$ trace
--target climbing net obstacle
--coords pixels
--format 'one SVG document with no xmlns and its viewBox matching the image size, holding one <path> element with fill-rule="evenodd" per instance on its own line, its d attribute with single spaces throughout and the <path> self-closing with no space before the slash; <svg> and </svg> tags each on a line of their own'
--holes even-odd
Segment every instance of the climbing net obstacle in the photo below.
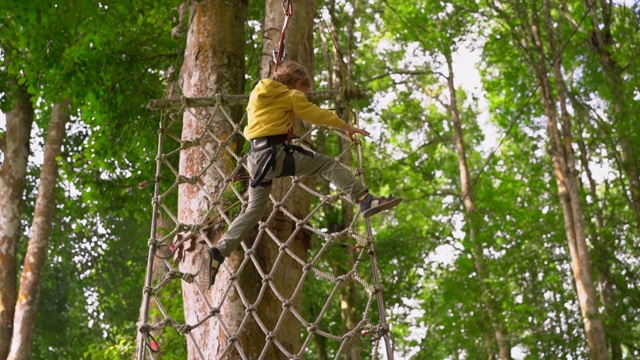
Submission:
<svg viewBox="0 0 640 360">
<path fill-rule="evenodd" d="M 211 289 L 203 288 L 198 282 L 197 272 L 202 250 L 214 245 L 234 218 L 247 204 L 246 190 L 249 182 L 246 161 L 248 147 L 242 133 L 246 120 L 243 110 L 248 100 L 247 95 L 219 96 L 211 98 L 188 98 L 152 100 L 148 107 L 161 111 L 155 179 L 140 185 L 153 190 L 151 232 L 137 346 L 137 360 L 167 358 L 173 347 L 186 345 L 191 359 L 208 359 L 213 352 L 217 359 L 287 359 L 324 358 L 393 359 L 389 327 L 386 320 L 381 280 L 378 271 L 373 232 L 369 220 L 362 218 L 349 198 L 319 178 L 283 178 L 274 183 L 270 207 L 257 227 L 243 240 L 241 248 L 225 261 Z M 322 127 L 304 128 L 298 123 L 294 143 L 310 151 L 318 151 L 335 157 L 364 182 L 360 141 L 351 142 L 345 134 Z M 357 113 L 348 106 L 350 96 L 343 91 L 326 91 L 308 93 L 310 101 L 336 101 L 336 112 L 348 121 L 357 124 Z M 172 328 L 185 340 L 182 345 L 166 340 Z M 175 307 L 177 292 L 183 297 L 183 308 Z M 197 207 L 196 215 L 185 216 L 186 207 Z M 192 125 L 189 137 L 185 136 L 187 119 Z"/>
</svg>

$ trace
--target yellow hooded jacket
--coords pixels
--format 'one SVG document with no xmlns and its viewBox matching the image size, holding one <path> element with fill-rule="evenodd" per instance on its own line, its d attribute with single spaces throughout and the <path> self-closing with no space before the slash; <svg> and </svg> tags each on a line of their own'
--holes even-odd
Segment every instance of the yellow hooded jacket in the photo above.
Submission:
<svg viewBox="0 0 640 360">
<path fill-rule="evenodd" d="M 263 79 L 256 86 L 252 92 L 247 107 L 248 124 L 244 130 L 244 134 L 247 139 L 253 139 L 268 136 L 286 134 L 293 125 L 292 120 L 294 116 L 314 124 L 334 127 L 342 129 L 346 123 L 329 110 L 323 109 L 308 101 L 304 93 L 298 90 L 289 89 L 286 85 L 271 79 Z"/>
</svg>

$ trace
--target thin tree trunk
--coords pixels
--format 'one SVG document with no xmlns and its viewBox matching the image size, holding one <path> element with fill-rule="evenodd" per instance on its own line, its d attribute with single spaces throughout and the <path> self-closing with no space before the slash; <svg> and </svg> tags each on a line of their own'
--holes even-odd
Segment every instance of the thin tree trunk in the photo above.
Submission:
<svg viewBox="0 0 640 360">
<path fill-rule="evenodd" d="M 8 360 L 24 360 L 31 359 L 34 332 L 39 293 L 47 257 L 49 239 L 56 206 L 55 193 L 58 175 L 58 167 L 57 158 L 61 153 L 62 144 L 65 137 L 65 126 L 70 117 L 70 100 L 68 99 L 54 106 L 52 112 L 45 142 L 44 159 L 41 171 L 34 216 L 29 238 L 29 243 L 20 282 L 20 289 L 14 317 L 14 330 Z"/>
<path fill-rule="evenodd" d="M 610 105 L 612 117 L 611 121 L 612 125 L 617 131 L 612 132 L 620 147 L 622 169 L 628 180 L 631 206 L 635 214 L 638 229 L 640 229 L 640 162 L 637 155 L 637 148 L 638 144 L 631 141 L 632 137 L 638 139 L 638 128 L 635 117 L 630 112 L 628 106 L 634 103 L 633 96 L 625 90 L 625 85 L 624 71 L 614 58 L 612 53 L 616 48 L 610 30 L 613 25 L 610 10 L 612 5 L 600 0 L 601 17 L 598 12 L 598 5 L 591 6 L 596 0 L 584 0 L 585 6 L 591 8 L 592 34 L 589 43 L 591 49 L 597 56 L 604 75 L 605 80 L 611 96 L 611 101 Z M 617 148 L 612 151 L 618 152 Z"/>
<path fill-rule="evenodd" d="M 504 327 L 500 323 L 500 316 L 498 306 L 494 303 L 494 299 L 489 288 L 486 283 L 487 275 L 482 247 L 477 238 L 478 226 L 476 218 L 476 209 L 473 198 L 473 190 L 471 185 L 461 121 L 458 108 L 456 91 L 454 83 L 454 76 L 451 53 L 444 53 L 447 62 L 448 70 L 448 86 L 450 101 L 447 107 L 450 114 L 454 129 L 454 143 L 457 151 L 460 176 L 461 193 L 466 215 L 465 218 L 468 224 L 469 232 L 469 239 L 472 246 L 472 251 L 479 284 L 483 294 L 482 298 L 483 306 L 490 320 L 494 338 L 497 343 L 500 357 L 505 360 L 511 360 L 511 347 L 506 339 Z"/>
<path fill-rule="evenodd" d="M 231 1 L 205 0 L 191 3 L 192 22 L 189 28 L 184 62 L 181 71 L 182 89 L 186 97 L 213 97 L 217 94 L 239 94 L 243 92 L 244 82 L 244 24 L 247 13 L 247 0 Z M 216 111 L 212 108 L 192 108 L 184 112 L 182 141 L 197 141 L 199 145 L 182 149 L 180 156 L 180 174 L 196 181 L 179 185 L 178 219 L 182 224 L 201 225 L 207 222 L 209 214 L 217 214 L 213 201 L 222 190 L 219 185 L 234 166 L 232 157 L 218 144 L 213 135 L 220 139 L 228 139 L 234 129 L 221 110 Z M 229 339 L 237 335 L 238 326 L 244 315 L 244 309 L 238 296 L 230 296 L 221 304 L 221 293 L 226 287 L 230 275 L 226 268 L 236 269 L 241 256 L 234 253 L 223 265 L 212 290 L 205 289 L 206 302 L 194 284 L 182 282 L 185 322 L 190 325 L 197 324 L 210 314 L 210 305 L 220 309 L 220 316 L 212 318 L 191 330 L 187 347 L 188 359 L 210 359 L 219 358 L 221 353 L 230 346 Z M 198 271 L 203 252 L 208 246 L 199 241 L 197 244 L 186 244 L 184 256 L 179 265 L 181 271 L 194 274 Z M 237 143 L 229 143 L 230 148 L 237 152 Z M 237 353 L 229 353 L 229 358 L 238 357 Z M 221 174 L 215 169 L 220 169 L 227 174 Z M 217 239 L 210 239 L 214 244 Z M 245 346 L 246 340 L 241 340 Z"/>
<path fill-rule="evenodd" d="M 560 134 L 552 86 L 546 72 L 546 66 L 547 62 L 543 50 L 542 32 L 539 26 L 540 22 L 536 9 L 531 10 L 532 20 L 531 32 L 538 50 L 539 61 L 538 70 L 542 99 L 548 121 L 548 129 L 552 156 L 560 200 L 562 205 L 565 222 L 565 228 L 572 260 L 573 272 L 590 352 L 590 358 L 594 360 L 604 360 L 609 358 L 606 343 L 604 329 L 598 308 L 598 299 L 592 275 L 591 265 L 584 228 L 584 217 L 579 190 L 579 181 L 575 167 L 575 158 L 572 145 L 571 124 L 569 115 L 566 108 L 566 92 L 563 85 L 564 81 L 561 69 L 561 60 L 555 46 L 555 38 L 551 21 L 549 0 L 544 0 L 544 14 L 548 40 L 548 45 L 551 51 L 550 57 L 555 60 L 553 66 L 556 83 L 556 88 L 561 114 L 561 126 L 562 132 Z"/>
<path fill-rule="evenodd" d="M 29 141 L 34 115 L 34 110 L 25 86 L 18 86 L 8 97 L 13 100 L 12 110 L 6 113 L 6 130 L 4 138 L 0 140 L 0 150 L 4 156 L 0 173 L 0 270 L 0 324 L 0 359 L 5 359 L 9 351 L 13 329 L 13 323 L 17 294 L 17 277 L 16 256 L 17 246 L 20 236 L 20 217 L 26 180 L 26 173 L 29 151 Z"/>
<path fill-rule="evenodd" d="M 620 341 L 618 339 L 619 328 L 616 321 L 616 305 L 614 297 L 614 284 L 612 275 L 610 262 L 613 255 L 612 251 L 614 244 L 610 235 L 605 234 L 603 230 L 605 225 L 605 221 L 600 198 L 597 191 L 597 186 L 589 166 L 589 156 L 585 142 L 581 138 L 578 142 L 580 152 L 582 165 L 585 171 L 589 185 L 589 190 L 594 202 L 593 206 L 594 210 L 595 223 L 592 232 L 592 243 L 594 246 L 594 251 L 597 255 L 594 265 L 597 272 L 598 290 L 604 306 L 604 310 L 609 321 L 604 323 L 610 350 L 612 360 L 618 360 L 622 359 L 622 350 Z"/>
<path fill-rule="evenodd" d="M 332 40 L 330 45 L 334 48 L 332 62 L 333 68 L 330 73 L 332 78 L 330 82 L 334 88 L 341 88 L 349 85 L 351 64 L 343 62 L 343 53 L 336 25 L 335 6 L 335 1 L 332 1 L 329 8 L 331 19 L 329 29 Z M 358 292 L 359 288 L 348 281 L 340 289 L 341 316 L 343 323 L 343 333 L 347 333 L 356 327 L 359 321 L 357 311 Z M 346 166 L 351 167 L 353 162 L 353 157 L 351 149 L 351 141 L 339 136 L 339 152 L 341 156 L 341 160 Z M 344 350 L 344 358 L 348 360 L 362 360 L 362 347 L 360 339 L 353 339 Z M 354 217 L 354 208 L 348 205 L 341 208 L 340 224 L 335 224 L 341 230 L 349 226 Z M 355 264 L 354 258 L 348 258 L 342 265 L 338 264 L 334 265 L 334 271 L 336 276 L 344 274 L 344 268 L 351 269 Z M 347 123 L 354 125 L 350 118 L 350 113 L 344 108 L 344 104 L 336 103 L 337 114 Z M 347 33 L 347 45 L 352 34 Z M 356 16 L 350 18 L 350 23 L 354 23 Z M 353 25 L 349 24 L 346 28 L 353 30 Z M 357 2 L 353 4 L 355 12 L 357 8 Z M 351 60 L 352 56 L 348 56 L 347 61 Z"/>
</svg>

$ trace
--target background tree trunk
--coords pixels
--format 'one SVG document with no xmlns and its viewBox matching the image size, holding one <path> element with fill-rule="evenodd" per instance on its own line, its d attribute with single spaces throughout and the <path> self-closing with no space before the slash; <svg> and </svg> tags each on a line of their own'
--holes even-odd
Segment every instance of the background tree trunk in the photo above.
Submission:
<svg viewBox="0 0 640 360">
<path fill-rule="evenodd" d="M 325 45 L 325 51 L 333 50 L 329 62 L 332 66 L 329 71 L 329 89 L 339 89 L 351 86 L 352 57 L 350 51 L 343 51 L 344 46 L 338 35 L 339 29 L 351 29 L 344 34 L 347 38 L 345 42 L 348 50 L 353 36 L 353 24 L 357 16 L 350 17 L 348 24 L 341 23 L 337 17 L 335 1 L 331 1 L 328 7 L 330 18 L 326 35 L 331 37 Z M 359 321 L 357 309 L 359 305 L 358 300 L 359 288 L 349 281 L 340 286 L 339 292 L 341 308 L 342 333 L 347 333 L 356 327 Z M 336 232 L 347 228 L 354 218 L 354 207 L 345 202 L 343 207 L 339 209 L 340 215 L 328 218 L 338 220 L 333 224 L 329 224 L 329 228 Z M 351 141 L 342 137 L 338 137 L 338 152 L 342 163 L 349 167 L 353 166 L 353 154 Z M 344 350 L 344 358 L 348 360 L 362 360 L 362 342 L 358 339 L 352 339 Z M 352 269 L 355 264 L 355 258 L 347 256 L 346 258 L 338 258 L 334 266 L 334 276 L 340 276 Z M 345 103 L 335 102 L 336 114 L 349 124 L 354 125 L 350 113 L 345 107 Z M 357 12 L 357 0 L 353 5 Z M 349 249 L 345 247 L 343 252 L 348 253 Z M 331 190 L 325 181 L 327 185 L 327 191 Z"/>
<path fill-rule="evenodd" d="M 450 53 L 444 53 L 448 70 L 448 87 L 450 102 L 447 106 L 453 124 L 454 134 L 454 144 L 457 152 L 460 177 L 460 190 L 465 212 L 465 217 L 469 230 L 468 234 L 479 284 L 483 295 L 482 306 L 489 319 L 493 337 L 497 344 L 500 357 L 504 360 L 511 360 L 511 348 L 507 339 L 504 328 L 500 320 L 499 308 L 487 282 L 488 275 L 486 269 L 482 246 L 477 236 L 479 226 L 473 196 L 473 192 L 465 147 L 464 138 L 454 82 L 453 60 Z"/>
<path fill-rule="evenodd" d="M 313 22 L 316 6 L 314 1 L 304 0 L 302 1 L 293 1 L 294 15 L 290 18 L 285 37 L 286 60 L 296 61 L 306 67 L 313 77 Z M 264 236 L 258 248 L 264 271 L 273 274 L 272 282 L 283 297 L 289 300 L 297 312 L 302 310 L 302 296 L 291 298 L 302 276 L 302 268 L 299 263 L 286 254 L 279 261 L 277 269 L 272 269 L 281 251 L 275 242 Z M 297 354 L 300 350 L 302 325 L 289 311 L 283 315 L 283 304 L 275 295 L 272 290 L 268 290 L 258 307 L 260 314 L 270 314 L 263 319 L 270 330 L 274 329 L 280 317 L 285 316 L 280 322 L 277 338 L 290 353 Z M 275 65 L 272 58 L 273 49 L 278 45 L 284 23 L 284 14 L 281 0 L 267 0 L 266 5 L 262 50 L 259 73 L 261 78 L 269 77 Z M 302 259 L 306 259 L 309 248 L 309 234 L 296 228 L 296 224 L 280 211 L 269 227 L 280 241 L 289 241 L 288 249 Z M 311 203 L 311 197 L 305 192 L 298 189 L 284 202 L 284 207 L 297 218 L 304 218 Z M 291 178 L 283 178 L 273 181 L 272 194 L 277 201 L 281 201 L 291 188 Z M 287 359 L 286 355 L 273 346 L 269 350 L 267 358 L 274 359 Z M 308 128 L 300 122 L 295 122 L 294 133 L 300 134 Z M 307 185 L 313 184 L 313 179 L 308 178 L 303 180 Z"/>
<path fill-rule="evenodd" d="M 576 173 L 570 118 L 566 108 L 566 94 L 561 66 L 561 58 L 556 49 L 555 36 L 551 22 L 550 7 L 549 1 L 545 0 L 543 12 L 545 20 L 541 21 L 535 8 L 531 10 L 532 20 L 531 35 L 538 47 L 538 68 L 536 72 L 541 88 L 541 95 L 548 123 L 547 127 L 559 196 L 563 211 L 565 223 L 565 230 L 571 255 L 573 272 L 590 352 L 590 358 L 594 360 L 604 360 L 609 358 L 606 344 L 603 324 L 598 309 L 598 300 L 593 279 L 584 227 L 584 217 L 579 190 L 579 180 Z M 549 57 L 554 60 L 553 67 L 556 83 L 555 92 L 546 73 L 547 59 L 542 49 L 543 39 L 541 25 L 546 27 L 547 41 L 550 51 Z M 556 108 L 558 104 L 561 112 L 561 127 L 559 127 Z M 553 93 L 557 94 L 558 100 L 554 100 Z"/>
<path fill-rule="evenodd" d="M 597 184 L 590 168 L 590 157 L 583 139 L 579 138 L 577 142 L 580 150 L 581 162 L 588 181 L 588 190 L 593 200 L 594 204 L 592 205 L 594 221 L 591 226 L 590 237 L 594 248 L 592 253 L 596 255 L 594 261 L 594 265 L 597 272 L 598 291 L 604 308 L 604 312 L 608 320 L 604 324 L 612 360 L 618 360 L 622 359 L 622 350 L 620 341 L 618 339 L 619 327 L 616 320 L 616 303 L 614 295 L 615 285 L 611 269 L 611 261 L 615 256 L 613 250 L 616 245 L 611 236 L 605 232 L 605 217 L 603 213 L 602 204 L 597 188 Z M 583 129 L 579 129 L 577 134 L 581 134 Z M 589 221 L 586 226 L 589 227 Z"/>
<path fill-rule="evenodd" d="M 0 139 L 0 150 L 4 156 L 0 173 L 0 267 L 3 271 L 0 271 L 0 359 L 5 359 L 9 351 L 13 329 L 13 322 L 17 297 L 17 278 L 16 253 L 18 242 L 20 238 L 20 217 L 23 201 L 30 135 L 34 117 L 34 110 L 25 86 L 18 86 L 7 96 L 13 100 L 12 110 L 6 113 L 6 122 L 7 126 L 4 138 Z"/>
<path fill-rule="evenodd" d="M 244 82 L 244 24 L 247 12 L 247 0 L 227 1 L 206 0 L 192 3 L 192 20 L 187 37 L 184 62 L 181 72 L 182 89 L 185 97 L 212 97 L 216 94 L 239 94 L 243 92 Z M 178 218 L 180 223 L 192 225 L 205 224 L 215 205 L 210 201 L 222 191 L 220 185 L 225 175 L 216 171 L 215 166 L 230 173 L 233 168 L 232 158 L 223 150 L 218 153 L 219 145 L 211 135 L 226 141 L 234 129 L 220 110 L 214 112 L 214 108 L 192 108 L 184 112 L 182 141 L 196 140 L 199 146 L 193 146 L 182 150 L 180 156 L 180 174 L 196 182 L 180 184 L 179 191 Z M 220 317 L 210 320 L 191 331 L 193 341 L 187 341 L 189 359 L 201 358 L 200 350 L 205 358 L 214 358 L 227 347 L 227 340 L 236 334 L 237 326 L 244 313 L 240 299 L 235 295 L 227 298 Z M 185 320 L 187 324 L 197 324 L 210 314 L 210 308 L 193 284 L 183 283 L 183 296 Z M 203 250 L 208 246 L 199 241 L 194 247 L 188 246 L 180 265 L 180 271 L 195 274 L 198 270 Z M 204 291 L 211 306 L 220 307 L 220 288 L 216 285 L 226 283 L 230 274 L 223 267 L 214 287 Z M 232 269 L 236 268 L 239 258 L 234 255 L 224 264 Z M 227 331 L 223 330 L 221 321 L 225 324 Z"/>
<path fill-rule="evenodd" d="M 316 6 L 313 0 L 293 0 L 294 15 L 290 18 L 285 37 L 286 60 L 296 61 L 306 67 L 313 77 L 313 22 Z M 302 296 L 292 297 L 295 289 L 301 279 L 303 270 L 299 263 L 288 255 L 282 256 L 275 271 L 273 267 L 281 251 L 276 243 L 264 235 L 258 247 L 258 257 L 265 272 L 271 274 L 273 283 L 283 297 L 299 312 L 302 308 Z M 284 22 L 284 14 L 281 0 L 267 0 L 266 5 L 262 53 L 259 71 L 261 78 L 269 77 L 275 65 L 271 55 L 275 47 L 279 42 Z M 296 228 L 296 224 L 280 211 L 269 227 L 281 242 L 289 241 L 288 249 L 302 259 L 306 259 L 310 241 L 308 233 Z M 301 324 L 288 310 L 279 324 L 279 330 L 276 334 L 278 339 L 290 353 L 298 354 L 301 344 Z M 267 328 L 273 331 L 283 312 L 283 304 L 275 295 L 269 288 L 257 308 Z M 284 208 L 299 219 L 306 217 L 311 201 L 310 195 L 298 189 L 284 202 Z M 291 188 L 292 182 L 290 178 L 275 179 L 272 186 L 272 194 L 277 201 L 281 201 Z M 275 347 L 270 346 L 267 353 L 268 359 L 284 359 L 289 358 Z M 294 133 L 301 134 L 308 128 L 305 124 L 296 121 Z M 314 182 L 312 178 L 302 180 L 309 186 Z M 256 337 L 262 336 L 261 344 L 264 344 L 264 333 Z"/>
<path fill-rule="evenodd" d="M 598 0 L 584 0 L 585 6 L 591 8 L 592 32 L 589 43 L 591 51 L 596 54 L 603 72 L 610 97 L 610 104 L 611 124 L 616 131 L 612 132 L 616 139 L 611 150 L 614 154 L 619 152 L 622 171 L 627 177 L 630 196 L 629 200 L 636 217 L 637 226 L 640 230 L 640 162 L 637 155 L 637 148 L 639 144 L 640 134 L 637 124 L 637 120 L 629 110 L 631 105 L 635 102 L 633 94 L 628 94 L 625 88 L 626 81 L 623 75 L 624 71 L 615 59 L 612 52 L 616 47 L 611 32 L 612 22 L 611 5 L 600 0 L 600 8 L 596 5 L 591 6 L 592 2 L 598 2 Z"/>
<path fill-rule="evenodd" d="M 55 193 L 58 175 L 58 158 L 61 153 L 62 144 L 65 137 L 65 126 L 70 117 L 70 100 L 68 99 L 53 106 L 53 108 L 45 142 L 44 160 L 41 170 L 34 216 L 29 238 L 29 243 L 20 282 L 20 288 L 14 318 L 14 330 L 8 360 L 26 360 L 31 358 L 39 293 L 47 258 L 49 239 L 56 206 L 56 198 Z"/>
</svg>

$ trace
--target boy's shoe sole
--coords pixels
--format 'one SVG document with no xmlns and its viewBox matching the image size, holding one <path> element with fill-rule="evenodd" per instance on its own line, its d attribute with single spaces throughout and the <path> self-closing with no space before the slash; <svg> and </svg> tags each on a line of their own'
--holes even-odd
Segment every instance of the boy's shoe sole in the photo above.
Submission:
<svg viewBox="0 0 640 360">
<path fill-rule="evenodd" d="M 220 266 L 222 262 L 221 260 L 215 258 L 213 248 L 208 248 L 203 253 L 199 271 L 198 272 L 198 281 L 204 289 L 208 289 L 212 286 L 214 282 Z"/>
<path fill-rule="evenodd" d="M 370 208 L 362 212 L 363 217 L 365 218 L 369 218 L 369 217 L 378 213 L 382 211 L 390 209 L 396 206 L 402 202 L 402 198 L 393 198 L 388 201 L 386 201 Z"/>
</svg>

